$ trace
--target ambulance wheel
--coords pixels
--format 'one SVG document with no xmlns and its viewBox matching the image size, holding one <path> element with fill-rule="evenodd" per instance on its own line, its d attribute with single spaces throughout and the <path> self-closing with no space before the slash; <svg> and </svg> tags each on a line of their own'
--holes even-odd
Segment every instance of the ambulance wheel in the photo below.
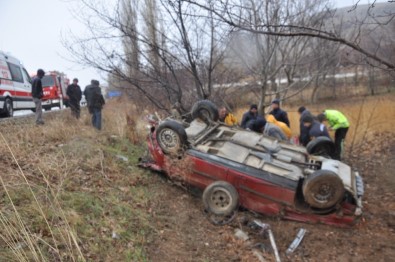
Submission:
<svg viewBox="0 0 395 262">
<path fill-rule="evenodd" d="M 6 98 L 4 103 L 4 107 L 3 112 L 5 113 L 3 113 L 5 117 L 12 117 L 13 115 L 14 110 L 13 109 L 13 103 L 11 99 L 10 98 Z"/>
</svg>

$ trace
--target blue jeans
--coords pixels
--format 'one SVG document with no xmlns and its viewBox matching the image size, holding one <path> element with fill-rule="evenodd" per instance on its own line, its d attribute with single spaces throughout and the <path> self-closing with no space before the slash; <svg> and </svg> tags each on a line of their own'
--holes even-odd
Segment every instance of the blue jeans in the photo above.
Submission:
<svg viewBox="0 0 395 262">
<path fill-rule="evenodd" d="M 92 112 L 92 124 L 96 129 L 101 130 L 101 109 L 93 109 Z"/>
</svg>

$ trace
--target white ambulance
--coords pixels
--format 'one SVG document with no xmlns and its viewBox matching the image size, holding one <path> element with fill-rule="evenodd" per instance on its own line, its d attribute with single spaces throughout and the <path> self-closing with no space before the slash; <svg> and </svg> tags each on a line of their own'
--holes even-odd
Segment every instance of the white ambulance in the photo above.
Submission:
<svg viewBox="0 0 395 262">
<path fill-rule="evenodd" d="M 14 110 L 33 109 L 36 107 L 31 96 L 31 79 L 25 68 L 24 68 L 19 60 L 12 56 L 4 52 L 0 51 L 0 115 L 7 117 L 12 117 Z"/>
</svg>

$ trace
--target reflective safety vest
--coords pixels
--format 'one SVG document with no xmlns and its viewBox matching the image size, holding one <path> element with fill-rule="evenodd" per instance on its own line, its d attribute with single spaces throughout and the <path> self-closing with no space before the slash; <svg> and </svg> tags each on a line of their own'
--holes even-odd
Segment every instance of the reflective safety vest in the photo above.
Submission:
<svg viewBox="0 0 395 262">
<path fill-rule="evenodd" d="M 328 122 L 332 129 L 337 130 L 335 129 L 343 128 L 347 128 L 349 127 L 349 123 L 347 119 L 340 111 L 334 110 L 325 110 L 324 113 Z"/>
</svg>

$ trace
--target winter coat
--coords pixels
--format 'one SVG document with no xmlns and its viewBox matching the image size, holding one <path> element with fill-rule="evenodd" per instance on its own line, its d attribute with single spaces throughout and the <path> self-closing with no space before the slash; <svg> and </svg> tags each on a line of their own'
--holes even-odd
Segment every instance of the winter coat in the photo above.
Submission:
<svg viewBox="0 0 395 262">
<path fill-rule="evenodd" d="M 281 129 L 277 126 L 271 123 L 266 123 L 263 133 L 268 136 L 270 136 L 278 139 L 279 140 L 287 140 L 287 138 L 286 136 Z"/>
<path fill-rule="evenodd" d="M 325 110 L 324 113 L 329 124 L 330 124 L 331 128 L 335 130 L 341 128 L 347 128 L 349 127 L 349 123 L 347 119 L 340 111 L 334 110 Z"/>
<path fill-rule="evenodd" d="M 40 77 L 35 77 L 33 80 L 32 85 L 32 89 L 31 94 L 33 98 L 36 98 L 41 99 L 44 95 L 43 96 L 43 91 L 41 79 Z"/>
<path fill-rule="evenodd" d="M 323 136 L 330 138 L 328 131 L 325 125 L 317 121 L 313 121 L 312 125 L 309 128 L 309 138 L 312 139 Z"/>
<path fill-rule="evenodd" d="M 71 103 L 79 104 L 80 100 L 81 102 L 82 94 L 81 89 L 79 85 L 76 85 L 72 84 L 67 87 L 66 93 L 69 98 Z"/>
<path fill-rule="evenodd" d="M 246 127 L 246 129 L 259 133 L 263 133 L 264 128 L 267 123 L 266 120 L 259 116 L 255 119 L 253 119 L 247 122 Z"/>
<path fill-rule="evenodd" d="M 277 121 L 283 122 L 284 123 L 289 127 L 290 127 L 290 123 L 288 117 L 287 112 L 279 108 L 276 108 L 269 112 L 269 114 L 273 115 Z"/>
<path fill-rule="evenodd" d="M 310 140 L 309 132 L 309 128 L 304 126 L 303 123 L 304 119 L 308 116 L 314 117 L 313 116 L 306 108 L 301 114 L 300 119 L 300 132 L 299 141 L 301 145 L 306 146 Z"/>
<path fill-rule="evenodd" d="M 271 123 L 277 126 L 281 129 L 288 139 L 290 139 L 292 134 L 291 129 L 283 122 L 277 121 L 274 116 L 269 114 L 270 115 L 267 115 L 266 119 L 268 123 Z"/>
<path fill-rule="evenodd" d="M 97 85 L 87 85 L 84 91 L 84 95 L 86 99 L 88 108 L 90 113 L 92 113 L 96 108 L 96 110 L 99 109 L 100 111 L 105 103 L 105 101 L 103 95 L 102 95 L 100 87 Z"/>
<path fill-rule="evenodd" d="M 256 120 L 258 115 L 257 113 L 255 114 L 254 115 L 251 111 L 247 111 L 249 112 L 244 113 L 242 118 L 241 125 L 242 128 L 247 128 L 247 123 L 252 120 Z"/>
<path fill-rule="evenodd" d="M 232 114 L 231 113 L 227 113 L 224 119 L 222 121 L 221 119 L 219 120 L 227 125 L 232 126 L 239 124 L 238 123 L 237 118 Z"/>
</svg>

